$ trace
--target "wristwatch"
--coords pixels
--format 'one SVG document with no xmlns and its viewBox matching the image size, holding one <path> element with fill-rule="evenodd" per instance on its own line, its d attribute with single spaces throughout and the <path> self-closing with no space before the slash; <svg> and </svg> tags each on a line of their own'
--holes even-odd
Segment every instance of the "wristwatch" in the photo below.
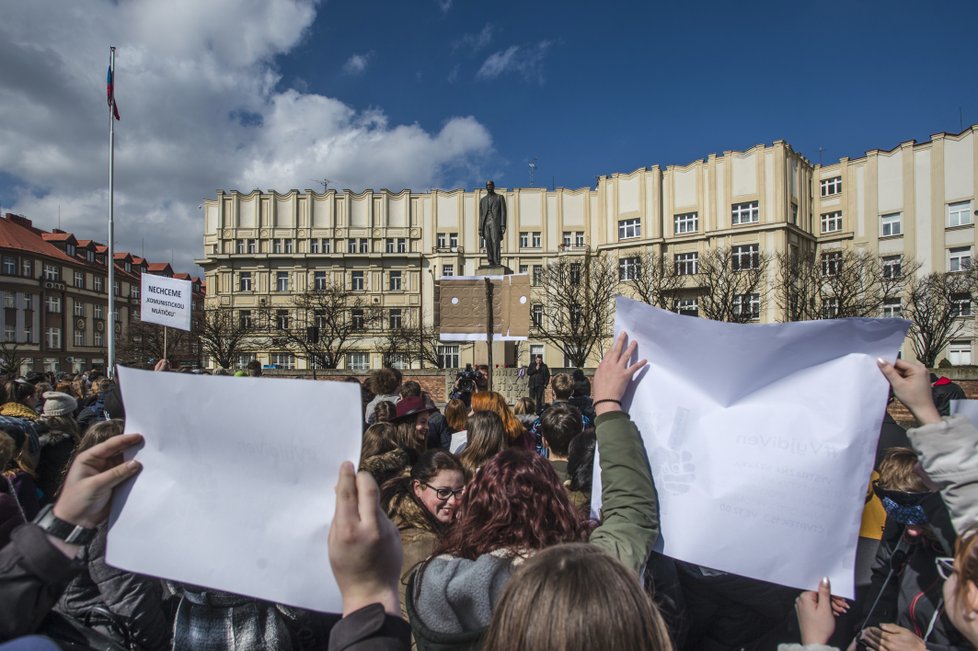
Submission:
<svg viewBox="0 0 978 651">
<path fill-rule="evenodd" d="M 55 516 L 53 512 L 53 505 L 47 505 L 38 513 L 33 523 L 47 533 L 70 544 L 83 546 L 93 540 L 97 532 L 97 528 L 87 528 L 69 523 Z"/>
</svg>

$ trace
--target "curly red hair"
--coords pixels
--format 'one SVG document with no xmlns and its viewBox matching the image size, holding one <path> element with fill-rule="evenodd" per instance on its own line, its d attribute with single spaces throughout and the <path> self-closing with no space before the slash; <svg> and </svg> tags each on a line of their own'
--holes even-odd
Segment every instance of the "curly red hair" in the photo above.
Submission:
<svg viewBox="0 0 978 651">
<path fill-rule="evenodd" d="M 458 518 L 434 555 L 448 554 L 473 560 L 484 554 L 498 550 L 510 550 L 514 553 L 534 551 L 565 542 L 586 541 L 592 526 L 571 503 L 567 492 L 550 463 L 538 454 L 520 448 L 511 448 L 497 454 L 481 468 L 467 488 L 460 505 Z"/>
</svg>

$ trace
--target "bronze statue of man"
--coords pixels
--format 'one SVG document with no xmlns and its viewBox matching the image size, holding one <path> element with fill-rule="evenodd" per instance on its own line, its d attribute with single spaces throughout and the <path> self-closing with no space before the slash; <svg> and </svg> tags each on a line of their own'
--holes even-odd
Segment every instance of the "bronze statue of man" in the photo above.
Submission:
<svg viewBox="0 0 978 651">
<path fill-rule="evenodd" d="M 491 180 L 486 183 L 487 194 L 480 201 L 480 209 L 479 232 L 484 239 L 489 266 L 501 266 L 501 242 L 506 229 L 507 219 L 506 201 L 503 196 L 495 193 L 494 182 Z"/>
</svg>

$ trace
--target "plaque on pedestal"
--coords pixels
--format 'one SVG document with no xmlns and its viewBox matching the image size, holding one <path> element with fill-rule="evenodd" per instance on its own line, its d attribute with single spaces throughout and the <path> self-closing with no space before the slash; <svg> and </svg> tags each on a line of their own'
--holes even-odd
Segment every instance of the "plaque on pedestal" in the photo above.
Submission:
<svg viewBox="0 0 978 651">
<path fill-rule="evenodd" d="M 512 275 L 514 272 L 506 266 L 500 265 L 497 266 L 484 264 L 478 267 L 475 274 L 477 276 L 495 276 Z"/>
</svg>

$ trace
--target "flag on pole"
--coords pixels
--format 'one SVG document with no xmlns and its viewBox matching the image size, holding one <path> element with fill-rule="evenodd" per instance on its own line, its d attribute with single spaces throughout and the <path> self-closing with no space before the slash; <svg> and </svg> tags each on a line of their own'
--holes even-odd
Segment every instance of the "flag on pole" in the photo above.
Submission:
<svg viewBox="0 0 978 651">
<path fill-rule="evenodd" d="M 120 120 L 120 117 L 116 101 L 114 95 L 114 72 L 110 63 L 107 75 L 107 101 L 108 105 L 111 109 L 115 120 Z"/>
</svg>

